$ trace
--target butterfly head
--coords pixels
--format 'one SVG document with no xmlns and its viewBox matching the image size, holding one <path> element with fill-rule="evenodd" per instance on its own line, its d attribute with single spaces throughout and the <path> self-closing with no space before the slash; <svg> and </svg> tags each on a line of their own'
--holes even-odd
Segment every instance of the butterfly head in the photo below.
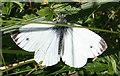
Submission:
<svg viewBox="0 0 120 76">
<path fill-rule="evenodd" d="M 63 14 L 59 16 L 59 20 L 58 23 L 62 24 L 66 24 L 67 22 L 65 18 L 64 19 L 65 15 L 64 16 Z"/>
</svg>

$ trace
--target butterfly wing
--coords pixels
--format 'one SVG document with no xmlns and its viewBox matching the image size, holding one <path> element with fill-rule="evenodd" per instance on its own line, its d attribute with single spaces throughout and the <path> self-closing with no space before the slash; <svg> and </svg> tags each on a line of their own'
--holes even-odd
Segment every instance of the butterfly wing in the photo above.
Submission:
<svg viewBox="0 0 120 76">
<path fill-rule="evenodd" d="M 24 50 L 29 51 L 34 51 L 39 49 L 37 48 L 40 44 L 44 42 L 44 38 L 48 38 L 46 37 L 48 36 L 50 32 L 49 31 L 50 28 L 54 26 L 53 25 L 49 25 L 47 26 L 43 24 L 32 24 L 34 23 L 30 24 L 20 27 L 17 31 L 16 33 L 16 31 L 14 32 L 13 33 L 11 36 L 14 41 L 18 46 Z"/>
<path fill-rule="evenodd" d="M 83 28 L 72 28 L 72 29 L 67 31 L 69 32 L 65 35 L 64 40 L 65 38 L 64 45 L 64 52 L 62 58 L 63 61 L 68 65 L 72 67 L 77 67 L 75 68 L 81 67 L 85 65 L 87 61 L 87 58 L 93 58 L 101 54 L 106 50 L 107 46 L 107 44 L 105 42 L 100 36 L 93 32 L 87 29 Z"/>
<path fill-rule="evenodd" d="M 39 50 L 35 51 L 35 59 L 38 64 L 40 61 L 43 61 L 41 65 L 43 65 L 50 66 L 56 64 L 59 60 L 60 62 L 60 55 L 58 55 L 58 47 L 59 39 L 58 39 L 56 34 L 54 31 L 52 32 L 51 33 L 47 40 L 46 39 L 46 43 L 44 43 L 44 44 Z"/>
<path fill-rule="evenodd" d="M 38 62 L 43 61 L 42 65 L 50 66 L 56 64 L 60 59 L 59 54 L 58 56 L 58 51 L 56 51 L 58 48 L 58 39 L 55 32 L 52 29 L 53 26 L 54 28 L 54 25 L 40 24 L 32 24 L 34 23 L 23 26 L 17 30 L 20 32 L 16 32 L 11 35 L 12 38 L 18 46 L 24 50 L 28 51 L 30 52 L 35 51 L 35 55 L 34 58 L 37 63 L 40 63 Z"/>
</svg>

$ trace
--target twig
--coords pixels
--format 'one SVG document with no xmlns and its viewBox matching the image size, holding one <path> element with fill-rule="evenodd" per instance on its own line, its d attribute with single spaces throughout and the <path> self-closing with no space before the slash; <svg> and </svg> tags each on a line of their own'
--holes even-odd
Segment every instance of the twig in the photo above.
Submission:
<svg viewBox="0 0 120 76">
<path fill-rule="evenodd" d="M 11 64 L 7 66 L 0 67 L 0 70 L 4 70 L 14 66 L 16 66 L 20 64 L 22 64 L 26 62 L 33 61 L 35 59 L 28 59 L 30 60 L 22 61 L 18 63 Z"/>
</svg>

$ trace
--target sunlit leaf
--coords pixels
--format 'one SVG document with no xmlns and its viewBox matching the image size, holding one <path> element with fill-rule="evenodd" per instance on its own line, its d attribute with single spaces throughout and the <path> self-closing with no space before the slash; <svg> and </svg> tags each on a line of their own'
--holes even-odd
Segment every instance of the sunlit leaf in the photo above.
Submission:
<svg viewBox="0 0 120 76">
<path fill-rule="evenodd" d="M 47 7 L 42 9 L 38 11 L 37 10 L 37 14 L 41 17 L 46 16 L 50 13 L 48 12 L 51 12 L 49 7 Z"/>
</svg>

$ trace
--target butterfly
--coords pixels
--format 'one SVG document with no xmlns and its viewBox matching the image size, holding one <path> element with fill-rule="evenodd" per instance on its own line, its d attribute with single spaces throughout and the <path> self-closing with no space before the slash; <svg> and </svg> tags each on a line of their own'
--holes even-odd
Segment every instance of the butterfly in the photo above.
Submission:
<svg viewBox="0 0 120 76">
<path fill-rule="evenodd" d="M 19 28 L 11 34 L 11 36 L 14 42 L 21 48 L 26 51 L 31 52 L 35 52 L 34 54 L 34 58 L 37 63 L 40 63 L 42 60 L 42 64 L 40 65 L 51 66 L 57 64 L 60 60 L 61 58 L 63 62 L 71 67 L 73 67 L 77 68 L 82 67 L 87 63 L 87 59 L 89 58 L 93 58 L 100 55 L 106 50 L 107 46 L 107 45 L 103 38 L 102 38 L 97 34 L 88 29 L 84 28 L 71 27 L 63 26 L 59 26 L 47 24 L 43 24 L 32 23 L 25 25 Z M 81 26 L 81 25 L 73 23 L 69 23 L 61 19 L 61 20 L 57 22 L 51 21 L 40 21 L 38 22 L 53 23 L 66 24 L 68 25 Z"/>
</svg>

